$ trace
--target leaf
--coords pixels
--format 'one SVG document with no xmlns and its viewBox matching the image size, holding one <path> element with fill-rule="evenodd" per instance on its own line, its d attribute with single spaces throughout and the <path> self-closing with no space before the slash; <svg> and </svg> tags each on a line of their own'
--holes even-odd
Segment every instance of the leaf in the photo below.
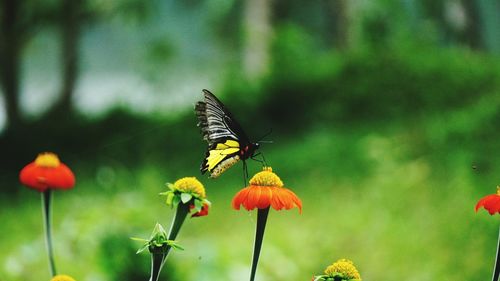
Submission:
<svg viewBox="0 0 500 281">
<path fill-rule="evenodd" d="M 181 193 L 181 201 L 184 203 L 186 203 L 190 201 L 191 200 L 193 196 L 191 194 L 187 193 Z"/>
<path fill-rule="evenodd" d="M 175 196 L 173 197 L 172 206 L 176 207 L 180 202 L 181 200 L 179 196 Z"/>
<path fill-rule="evenodd" d="M 167 195 L 166 201 L 165 202 L 168 206 L 172 205 L 173 200 L 174 196 L 175 195 L 171 192 L 170 191 Z"/>
<path fill-rule="evenodd" d="M 130 238 L 131 240 L 143 242 L 148 242 L 149 240 L 141 238 L 131 237 Z"/>
<path fill-rule="evenodd" d="M 175 190 L 175 189 L 174 185 L 170 183 L 166 183 L 166 185 L 171 191 Z"/>
<path fill-rule="evenodd" d="M 199 200 L 195 200 L 194 203 L 195 207 L 195 211 L 197 212 L 201 211 L 202 207 L 203 207 L 203 203 Z"/>
<path fill-rule="evenodd" d="M 139 254 L 145 250 L 148 249 L 149 245 L 147 242 L 146 244 L 145 244 L 140 248 L 137 250 L 136 254 Z"/>
</svg>

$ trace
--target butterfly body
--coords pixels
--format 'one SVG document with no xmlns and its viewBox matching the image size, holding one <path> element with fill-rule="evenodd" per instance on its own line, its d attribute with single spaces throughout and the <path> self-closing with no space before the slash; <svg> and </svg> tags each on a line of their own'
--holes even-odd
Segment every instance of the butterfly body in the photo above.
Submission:
<svg viewBox="0 0 500 281">
<path fill-rule="evenodd" d="M 253 156 L 260 144 L 251 142 L 240 126 L 229 111 L 225 107 L 212 93 L 207 90 L 203 90 L 204 96 L 204 100 L 197 103 L 195 107 L 195 111 L 199 121 L 198 125 L 201 129 L 204 138 L 209 144 L 205 157 L 201 165 L 200 170 L 203 174 L 208 171 L 210 173 L 210 177 L 215 178 L 241 160 L 244 161 Z"/>
</svg>

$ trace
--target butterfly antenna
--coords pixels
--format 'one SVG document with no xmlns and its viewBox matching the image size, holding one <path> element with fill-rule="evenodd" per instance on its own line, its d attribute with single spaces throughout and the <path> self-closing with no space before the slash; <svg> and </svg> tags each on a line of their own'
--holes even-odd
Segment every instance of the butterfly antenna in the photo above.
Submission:
<svg viewBox="0 0 500 281">
<path fill-rule="evenodd" d="M 260 143 L 272 143 L 272 141 L 263 141 L 263 139 L 271 134 L 273 130 L 271 127 L 267 133 L 266 133 L 260 138 L 259 139 L 257 142 Z"/>
</svg>

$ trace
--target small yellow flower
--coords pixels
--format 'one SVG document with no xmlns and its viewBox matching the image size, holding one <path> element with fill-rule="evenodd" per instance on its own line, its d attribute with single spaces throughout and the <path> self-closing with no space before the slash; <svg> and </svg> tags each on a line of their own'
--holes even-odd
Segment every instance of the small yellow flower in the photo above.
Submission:
<svg viewBox="0 0 500 281">
<path fill-rule="evenodd" d="M 341 259 L 331 264 L 333 265 L 328 266 L 325 271 L 325 274 L 332 277 L 336 275 L 341 275 L 348 280 L 354 279 L 357 280 L 361 280 L 360 274 L 354 265 L 352 261 L 345 259 Z"/>
<path fill-rule="evenodd" d="M 254 175 L 249 181 L 250 185 L 259 186 L 268 186 L 283 187 L 283 183 L 279 177 L 274 173 L 272 172 L 272 168 L 270 167 L 265 167 L 262 171 Z"/>
<path fill-rule="evenodd" d="M 173 185 L 173 190 L 175 191 L 179 191 L 185 193 L 193 193 L 197 195 L 201 198 L 205 198 L 206 194 L 205 189 L 202 183 L 198 181 L 195 177 L 185 177 L 176 181 Z"/>
<path fill-rule="evenodd" d="M 74 281 L 76 280 L 71 277 L 67 275 L 57 275 L 55 276 L 50 280 L 53 281 Z"/>
<path fill-rule="evenodd" d="M 39 154 L 36 159 L 35 162 L 36 165 L 41 167 L 54 168 L 58 167 L 60 165 L 60 161 L 57 155 L 53 153 L 49 152 L 45 152 Z"/>
</svg>

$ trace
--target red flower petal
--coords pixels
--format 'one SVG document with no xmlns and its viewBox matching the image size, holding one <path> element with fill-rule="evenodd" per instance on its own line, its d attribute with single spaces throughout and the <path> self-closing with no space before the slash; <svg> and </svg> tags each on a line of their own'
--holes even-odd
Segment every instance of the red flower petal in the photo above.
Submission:
<svg viewBox="0 0 500 281">
<path fill-rule="evenodd" d="M 260 197 L 256 205 L 257 208 L 262 209 L 268 208 L 271 204 L 271 200 L 273 196 L 273 193 L 270 187 L 266 186 L 262 186 L 264 187 L 259 187 L 259 188 L 261 191 Z"/>
<path fill-rule="evenodd" d="M 291 190 L 285 189 L 285 190 L 289 195 L 293 202 L 299 209 L 300 214 L 302 211 L 302 203 L 299 197 L 293 192 Z"/>
<path fill-rule="evenodd" d="M 75 178 L 71 170 L 65 165 L 61 163 L 58 167 L 41 167 L 32 162 L 26 166 L 22 169 L 19 176 L 20 182 L 28 187 L 35 189 L 42 192 L 49 188 L 60 189 L 69 189 L 73 187 L 75 183 Z"/>
<path fill-rule="evenodd" d="M 475 207 L 475 211 L 477 212 L 481 207 L 483 207 L 492 215 L 495 213 L 500 211 L 500 196 L 496 194 L 491 194 L 493 195 L 488 195 L 484 197 L 479 200 Z"/>
<path fill-rule="evenodd" d="M 276 193 L 275 189 L 277 189 L 276 187 L 272 187 L 273 197 L 272 195 L 271 202 L 271 206 L 276 210 L 281 210 L 283 207 L 284 206 L 281 201 L 279 194 Z"/>
<path fill-rule="evenodd" d="M 208 215 L 209 205 L 205 203 L 204 205 L 203 203 L 202 209 L 198 212 L 195 213 L 190 216 L 193 217 L 199 217 Z M 190 209 L 194 209 L 195 206 L 191 204 Z"/>
<path fill-rule="evenodd" d="M 496 195 L 491 197 L 486 200 L 484 204 L 484 208 L 492 215 L 496 212 L 497 212 L 500 207 L 499 205 L 500 203 L 500 196 Z"/>
<path fill-rule="evenodd" d="M 232 207 L 236 210 L 240 210 L 240 205 L 247 200 L 248 194 L 250 192 L 250 188 L 248 187 L 239 191 L 235 196 L 232 201 Z"/>
<path fill-rule="evenodd" d="M 256 186 L 251 186 L 249 187 L 250 191 L 247 198 L 246 202 L 243 202 L 243 204 L 246 210 L 253 210 L 256 206 L 260 198 L 261 192 L 261 188 Z"/>
</svg>

